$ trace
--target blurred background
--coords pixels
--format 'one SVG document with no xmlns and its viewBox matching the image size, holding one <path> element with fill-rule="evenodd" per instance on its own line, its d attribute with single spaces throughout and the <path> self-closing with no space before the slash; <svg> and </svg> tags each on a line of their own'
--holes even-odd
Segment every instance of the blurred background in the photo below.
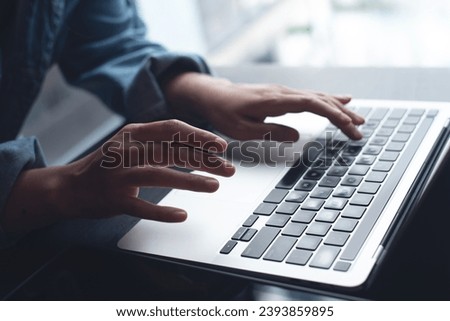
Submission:
<svg viewBox="0 0 450 321">
<path fill-rule="evenodd" d="M 184 52 L 194 52 L 203 55 L 213 68 L 217 66 L 237 66 L 245 64 L 275 64 L 283 66 L 343 67 L 450 67 L 450 1 L 446 0 L 274 0 L 136 0 L 142 16 L 149 28 L 148 38 L 163 43 L 168 49 Z M 62 80 L 56 67 L 51 72 L 22 132 L 23 135 L 36 135 L 41 141 L 49 164 L 61 164 L 69 161 L 91 144 L 121 124 L 122 118 L 111 113 L 95 98 L 84 92 L 68 87 Z"/>
</svg>

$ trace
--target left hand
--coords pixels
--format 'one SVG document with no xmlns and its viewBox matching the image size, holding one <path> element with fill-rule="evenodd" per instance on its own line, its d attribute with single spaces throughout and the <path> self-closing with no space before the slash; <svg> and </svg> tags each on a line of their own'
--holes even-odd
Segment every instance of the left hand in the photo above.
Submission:
<svg viewBox="0 0 450 321">
<path fill-rule="evenodd" d="M 300 134 L 293 128 L 277 124 L 265 123 L 266 117 L 279 116 L 289 113 L 311 112 L 326 117 L 352 139 L 356 140 L 363 137 L 356 127 L 364 123 L 363 118 L 344 106 L 350 101 L 352 97 L 333 95 L 303 90 L 298 90 L 278 85 L 268 85 L 236 84 L 226 80 L 196 73 L 186 73 L 178 76 L 169 82 L 165 88 L 168 100 L 175 115 L 185 119 L 194 113 L 199 117 L 203 117 L 218 130 L 228 136 L 239 140 L 262 139 L 270 132 L 271 138 L 278 141 L 297 141 Z"/>
</svg>

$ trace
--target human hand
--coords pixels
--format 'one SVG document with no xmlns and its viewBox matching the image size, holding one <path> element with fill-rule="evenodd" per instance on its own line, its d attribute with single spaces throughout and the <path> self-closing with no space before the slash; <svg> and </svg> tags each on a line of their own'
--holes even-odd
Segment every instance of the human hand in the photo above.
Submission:
<svg viewBox="0 0 450 321">
<path fill-rule="evenodd" d="M 363 138 L 356 126 L 365 122 L 363 118 L 345 107 L 352 97 L 331 95 L 303 90 L 297 90 L 277 85 L 235 84 L 223 79 L 214 78 L 210 76 L 196 73 L 187 73 L 174 78 L 166 87 L 166 94 L 176 115 L 183 116 L 193 112 L 206 119 L 218 130 L 224 134 L 233 138 L 242 140 L 257 139 L 263 139 L 269 132 L 271 138 L 278 141 L 297 141 L 300 135 L 295 129 L 277 124 L 264 123 L 265 117 L 280 116 L 289 113 L 311 112 L 326 117 L 352 139 L 358 139 Z"/>
<path fill-rule="evenodd" d="M 227 144 L 223 139 L 209 132 L 196 128 L 177 120 L 170 120 L 145 124 L 131 124 L 124 127 L 98 150 L 71 164 L 64 166 L 30 170 L 22 173 L 12 191 L 2 221 L 2 227 L 9 231 L 20 231 L 29 230 L 63 218 L 102 218 L 124 213 L 146 219 L 169 222 L 179 222 L 186 219 L 187 213 L 179 208 L 155 205 L 137 197 L 140 187 L 164 187 L 202 192 L 215 192 L 220 185 L 215 178 L 179 171 L 168 167 L 175 166 L 198 170 L 221 176 L 232 176 L 235 170 L 230 163 L 215 154 L 225 152 Z"/>
</svg>

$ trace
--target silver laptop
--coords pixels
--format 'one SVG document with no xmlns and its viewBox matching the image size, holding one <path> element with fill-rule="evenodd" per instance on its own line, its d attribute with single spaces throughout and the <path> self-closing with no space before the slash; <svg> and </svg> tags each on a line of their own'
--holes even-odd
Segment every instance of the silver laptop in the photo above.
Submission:
<svg viewBox="0 0 450 321">
<path fill-rule="evenodd" d="M 160 203 L 186 209 L 189 215 L 187 221 L 175 224 L 142 220 L 127 233 L 118 243 L 119 248 L 150 255 L 157 258 L 270 281 L 306 284 L 328 285 L 346 288 L 360 287 L 366 283 L 378 260 L 383 256 L 387 244 L 394 239 L 396 228 L 414 209 L 430 182 L 444 162 L 449 149 L 449 133 L 450 103 L 402 101 L 355 100 L 349 106 L 366 117 L 366 123 L 360 127 L 364 137 L 361 141 L 351 141 L 325 119 L 312 114 L 292 114 L 271 120 L 297 128 L 301 134 L 301 140 L 293 144 L 282 144 L 271 142 L 230 142 L 228 154 L 238 170 L 232 178 L 219 178 L 222 187 L 214 194 L 205 194 L 176 190 L 170 192 Z"/>
</svg>

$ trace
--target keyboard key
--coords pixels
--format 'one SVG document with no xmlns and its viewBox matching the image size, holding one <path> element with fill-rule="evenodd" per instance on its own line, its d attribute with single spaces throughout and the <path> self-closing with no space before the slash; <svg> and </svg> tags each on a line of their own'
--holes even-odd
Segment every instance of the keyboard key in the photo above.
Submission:
<svg viewBox="0 0 450 321">
<path fill-rule="evenodd" d="M 310 169 L 304 176 L 304 178 L 308 180 L 318 180 L 324 175 L 325 171 L 326 170 L 318 169 Z"/>
<path fill-rule="evenodd" d="M 342 180 L 341 185 L 346 186 L 358 186 L 361 182 L 363 178 L 362 176 L 348 175 Z"/>
<path fill-rule="evenodd" d="M 379 159 L 381 161 L 387 161 L 391 162 L 396 161 L 400 154 L 399 152 L 385 151 L 387 152 L 382 153 Z"/>
<path fill-rule="evenodd" d="M 344 246 L 348 239 L 350 235 L 349 233 L 339 232 L 333 231 L 331 232 L 330 232 L 326 239 L 325 238 L 324 244 L 328 245 L 332 245 L 341 247 Z"/>
<path fill-rule="evenodd" d="M 372 108 L 368 107 L 358 107 L 353 110 L 363 117 L 366 118 L 372 110 Z"/>
<path fill-rule="evenodd" d="M 229 254 L 233 249 L 236 246 L 237 242 L 238 241 L 229 240 L 220 251 L 221 254 Z"/>
<path fill-rule="evenodd" d="M 343 198 L 338 198 L 332 197 L 326 201 L 324 208 L 328 209 L 341 210 L 344 208 L 348 201 L 347 199 Z"/>
<path fill-rule="evenodd" d="M 352 144 L 345 147 L 343 153 L 344 156 L 357 156 L 360 152 L 362 148 L 362 146 Z"/>
<path fill-rule="evenodd" d="M 361 138 L 363 139 L 355 140 L 349 140 L 348 146 L 349 145 L 350 147 L 350 145 L 354 147 L 359 147 L 361 148 L 367 144 L 368 140 L 367 138 Z M 357 149 L 354 150 L 357 151 Z M 351 156 L 353 155 L 348 155 Z"/>
<path fill-rule="evenodd" d="M 323 205 L 325 201 L 324 201 L 320 199 L 316 199 L 310 198 L 304 202 L 301 208 L 301 209 L 305 210 L 316 211 L 320 210 L 320 209 Z"/>
<path fill-rule="evenodd" d="M 387 137 L 380 136 L 376 136 L 370 141 L 370 145 L 383 146 L 387 143 L 388 139 Z"/>
<path fill-rule="evenodd" d="M 346 166 L 334 166 L 330 168 L 327 174 L 328 176 L 332 176 L 343 177 L 346 173 L 348 169 L 348 167 Z"/>
<path fill-rule="evenodd" d="M 316 212 L 312 211 L 303 210 L 299 210 L 295 215 L 293 215 L 291 220 L 292 222 L 305 223 L 310 223 L 316 214 Z"/>
<path fill-rule="evenodd" d="M 427 117 L 431 117 L 433 118 L 437 116 L 439 112 L 437 109 L 432 109 L 427 112 Z"/>
<path fill-rule="evenodd" d="M 339 177 L 331 176 L 324 176 L 320 182 L 319 181 L 319 186 L 324 187 L 336 187 L 340 181 L 340 179 Z"/>
<path fill-rule="evenodd" d="M 318 221 L 323 222 L 332 223 L 336 220 L 340 213 L 339 211 L 331 210 L 321 210 L 317 215 L 315 220 Z"/>
<path fill-rule="evenodd" d="M 279 262 L 283 261 L 284 259 L 297 241 L 297 239 L 293 237 L 283 236 L 281 236 L 277 238 L 273 244 L 269 249 L 263 259 L 266 260 L 274 261 Z"/>
<path fill-rule="evenodd" d="M 318 187 L 311 193 L 311 197 L 314 198 L 327 199 L 331 194 L 333 190 L 330 188 L 322 187 Z"/>
<path fill-rule="evenodd" d="M 312 166 L 312 168 L 318 169 L 322 169 L 325 170 L 332 165 L 333 161 L 333 159 L 324 158 L 320 157 Z"/>
<path fill-rule="evenodd" d="M 422 116 L 424 114 L 425 110 L 423 109 L 413 109 L 409 112 L 408 116 Z"/>
<path fill-rule="evenodd" d="M 244 227 L 240 227 L 234 234 L 231 238 L 233 240 L 240 240 L 242 236 L 246 233 L 248 229 Z"/>
<path fill-rule="evenodd" d="M 248 228 L 250 229 L 247 229 L 246 233 L 242 236 L 240 240 L 246 242 L 250 241 L 257 232 L 257 230 L 252 228 Z"/>
<path fill-rule="evenodd" d="M 409 139 L 410 138 L 410 134 L 408 133 L 398 133 L 393 136 L 392 141 L 399 142 L 407 142 Z"/>
<path fill-rule="evenodd" d="M 379 189 L 381 185 L 382 184 L 368 182 L 364 182 L 360 187 L 358 190 L 358 193 L 372 194 L 376 194 Z"/>
<path fill-rule="evenodd" d="M 299 207 L 299 204 L 290 202 L 284 202 L 277 208 L 276 213 L 286 214 L 291 215 L 295 213 Z"/>
<path fill-rule="evenodd" d="M 403 124 L 405 125 L 401 125 L 398 130 L 398 133 L 410 133 L 414 132 L 415 128 L 415 125 L 411 125 Z"/>
<path fill-rule="evenodd" d="M 340 252 L 341 250 L 339 247 L 323 245 L 314 256 L 309 266 L 319 268 L 325 269 L 329 269 L 333 263 Z"/>
<path fill-rule="evenodd" d="M 363 215 L 366 209 L 365 207 L 348 205 L 342 213 L 341 216 L 345 218 L 347 218 L 360 219 Z"/>
<path fill-rule="evenodd" d="M 296 185 L 295 190 L 310 191 L 313 189 L 316 184 L 316 182 L 315 181 L 307 180 L 302 180 Z"/>
<path fill-rule="evenodd" d="M 392 136 L 393 132 L 394 132 L 394 128 L 382 128 L 384 127 L 380 128 L 376 134 L 378 136 L 388 137 Z"/>
<path fill-rule="evenodd" d="M 414 116 L 410 116 L 406 117 L 403 123 L 405 124 L 412 125 L 417 125 L 419 122 L 421 118 L 422 117 Z"/>
<path fill-rule="evenodd" d="M 385 172 L 376 171 L 372 171 L 366 178 L 366 181 L 369 182 L 382 183 L 385 179 L 387 175 L 387 173 Z"/>
<path fill-rule="evenodd" d="M 321 236 L 325 236 L 331 227 L 331 224 L 315 222 L 311 223 L 306 231 L 306 234 L 310 235 Z"/>
<path fill-rule="evenodd" d="M 255 210 L 253 213 L 259 215 L 271 215 L 275 209 L 276 209 L 277 205 L 268 203 L 261 203 Z"/>
<path fill-rule="evenodd" d="M 286 261 L 286 263 L 299 265 L 303 266 L 307 264 L 312 255 L 312 253 L 311 251 L 301 250 L 297 250 L 297 249 L 293 251 L 292 252 L 289 256 Z"/>
<path fill-rule="evenodd" d="M 281 189 L 275 189 L 271 191 L 264 200 L 264 202 L 269 203 L 275 203 L 277 204 L 281 202 L 285 197 L 288 193 L 288 191 Z"/>
<path fill-rule="evenodd" d="M 366 194 L 362 194 L 358 193 L 351 199 L 350 204 L 350 205 L 367 206 L 370 204 L 374 196 L 372 195 Z"/>
<path fill-rule="evenodd" d="M 279 214 L 273 214 L 266 223 L 266 226 L 279 227 L 284 227 L 288 221 L 289 221 L 290 217 L 289 215 Z"/>
<path fill-rule="evenodd" d="M 243 224 L 244 227 L 251 227 L 256 221 L 259 217 L 258 215 L 250 215 Z"/>
<path fill-rule="evenodd" d="M 336 263 L 333 269 L 333 270 L 342 272 L 346 272 L 350 269 L 351 265 L 351 263 L 350 262 L 340 261 Z"/>
<path fill-rule="evenodd" d="M 369 145 L 364 149 L 363 154 L 370 155 L 377 155 L 381 152 L 382 148 L 381 146 L 371 145 Z"/>
<path fill-rule="evenodd" d="M 393 162 L 379 161 L 373 166 L 372 170 L 375 171 L 379 171 L 386 172 L 390 171 L 393 165 Z"/>
<path fill-rule="evenodd" d="M 349 172 L 350 175 L 354 175 L 363 176 L 369 171 L 370 167 L 371 166 L 365 165 L 354 165 Z"/>
<path fill-rule="evenodd" d="M 345 166 L 351 166 L 355 159 L 355 157 L 353 156 L 349 156 L 341 155 L 337 158 L 336 162 L 338 165 Z"/>
<path fill-rule="evenodd" d="M 291 202 L 300 203 L 304 201 L 308 195 L 308 193 L 303 191 L 292 191 L 286 198 L 286 202 Z"/>
<path fill-rule="evenodd" d="M 402 151 L 405 145 L 405 143 L 401 142 L 392 142 L 388 144 L 386 148 L 387 151 L 393 151 L 398 152 Z"/>
<path fill-rule="evenodd" d="M 322 238 L 314 236 L 306 235 L 299 240 L 299 241 L 296 246 L 296 248 L 300 249 L 309 250 L 313 251 L 317 249 L 322 240 Z"/>
<path fill-rule="evenodd" d="M 369 155 L 362 155 L 357 159 L 356 164 L 363 165 L 372 165 L 375 161 L 375 156 Z"/>
<path fill-rule="evenodd" d="M 333 227 L 333 230 L 338 231 L 348 232 L 352 232 L 355 228 L 358 223 L 358 220 L 354 219 L 344 218 L 340 218 Z"/>
<path fill-rule="evenodd" d="M 404 114 L 406 113 L 406 109 L 404 109 L 396 108 L 395 110 L 394 108 L 389 116 L 389 118 L 394 119 L 399 119 L 403 118 Z"/>
<path fill-rule="evenodd" d="M 373 129 L 377 128 L 380 123 L 380 121 L 378 120 L 369 120 L 365 122 L 361 128 L 365 129 L 365 128 L 369 129 Z"/>
<path fill-rule="evenodd" d="M 388 128 L 394 128 L 398 126 L 399 122 L 399 120 L 397 119 L 388 119 L 383 123 L 383 127 Z"/>
<path fill-rule="evenodd" d="M 371 120 L 382 120 L 386 115 L 388 111 L 388 109 L 386 108 L 376 108 L 370 117 Z"/>
<path fill-rule="evenodd" d="M 334 191 L 333 195 L 334 197 L 338 197 L 349 198 L 352 196 L 356 189 L 355 187 L 347 186 L 340 186 Z"/>
<path fill-rule="evenodd" d="M 243 252 L 240 256 L 259 259 L 280 232 L 280 229 L 271 227 L 264 226 L 256 235 Z"/>
<path fill-rule="evenodd" d="M 290 222 L 283 230 L 282 233 L 282 235 L 284 235 L 296 237 L 300 237 L 303 233 L 305 230 L 307 226 L 306 224 Z"/>
</svg>

